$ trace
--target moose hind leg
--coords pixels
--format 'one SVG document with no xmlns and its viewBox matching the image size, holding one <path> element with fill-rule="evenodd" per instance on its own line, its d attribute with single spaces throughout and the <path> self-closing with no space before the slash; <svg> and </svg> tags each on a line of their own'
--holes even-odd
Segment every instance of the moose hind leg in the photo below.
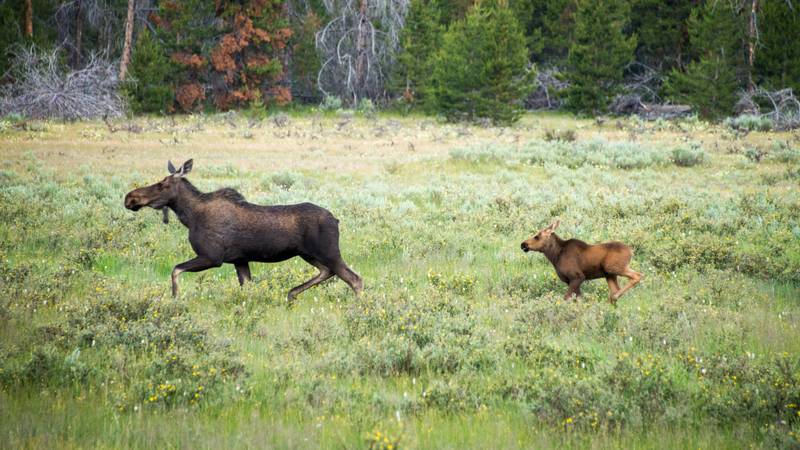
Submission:
<svg viewBox="0 0 800 450">
<path fill-rule="evenodd" d="M 614 293 L 615 295 L 620 289 L 619 284 L 618 286 L 617 276 L 609 273 L 606 277 L 609 289 L 609 301 L 613 304 L 617 303 L 614 297 Z"/>
<path fill-rule="evenodd" d="M 335 272 L 337 276 L 348 284 L 358 297 L 363 290 L 363 281 L 361 277 L 353 271 L 342 261 L 334 267 Z"/>
<path fill-rule="evenodd" d="M 247 262 L 239 263 L 234 264 L 235 266 L 238 280 L 241 287 L 246 281 L 251 281 L 251 274 L 248 261 Z"/>
<path fill-rule="evenodd" d="M 197 257 L 177 265 L 173 269 L 171 277 L 172 285 L 172 296 L 177 298 L 178 294 L 178 285 L 177 280 L 179 275 L 184 272 L 197 272 L 220 266 L 220 263 L 216 263 L 205 257 L 199 256 Z"/>
<path fill-rule="evenodd" d="M 630 268 L 626 268 L 624 272 L 619 275 L 629 278 L 628 283 L 617 292 L 613 296 L 614 300 L 617 300 L 630 289 L 640 282 L 643 277 L 642 274 L 632 270 Z"/>
<path fill-rule="evenodd" d="M 293 301 L 296 296 L 302 292 L 310 288 L 331 278 L 335 274 L 329 268 L 318 261 L 311 258 L 303 257 L 308 263 L 313 265 L 319 269 L 319 273 L 314 277 L 306 282 L 291 289 L 287 297 L 289 302 Z"/>
</svg>

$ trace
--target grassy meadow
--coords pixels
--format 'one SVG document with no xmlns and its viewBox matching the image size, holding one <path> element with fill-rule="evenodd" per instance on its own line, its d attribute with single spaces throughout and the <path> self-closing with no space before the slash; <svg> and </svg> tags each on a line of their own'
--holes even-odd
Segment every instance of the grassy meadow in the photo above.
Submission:
<svg viewBox="0 0 800 450">
<path fill-rule="evenodd" d="M 9 448 L 608 448 L 800 447 L 800 133 L 739 132 L 693 120 L 645 123 L 635 119 L 583 120 L 564 115 L 528 115 L 511 129 L 448 124 L 424 117 L 305 115 L 259 120 L 235 114 L 82 123 L 0 121 L 0 447 Z M 175 218 L 166 226 L 157 210 L 126 211 L 121 202 L 126 192 L 165 177 L 167 160 L 195 158 L 190 180 L 203 191 L 231 185 L 256 204 L 280 204 L 310 201 L 329 209 L 339 218 L 343 259 L 365 279 L 365 293 L 357 300 L 343 281 L 334 279 L 301 294 L 291 306 L 284 298 L 289 290 L 317 272 L 298 258 L 279 264 L 251 264 L 254 282 L 240 289 L 232 266 L 181 276 L 181 297 L 170 298 L 171 267 L 193 257 L 185 229 Z M 566 288 L 542 254 L 521 252 L 519 243 L 555 218 L 562 220 L 558 235 L 593 242 L 620 239 L 636 249 L 632 266 L 646 278 L 612 308 L 604 279 L 585 283 L 580 301 L 563 301 Z"/>
</svg>

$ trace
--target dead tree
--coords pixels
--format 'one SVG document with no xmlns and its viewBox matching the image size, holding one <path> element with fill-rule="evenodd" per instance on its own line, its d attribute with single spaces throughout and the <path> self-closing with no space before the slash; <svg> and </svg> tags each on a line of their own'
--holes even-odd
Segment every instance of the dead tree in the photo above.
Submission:
<svg viewBox="0 0 800 450">
<path fill-rule="evenodd" d="M 24 33 L 25 37 L 29 39 L 33 37 L 33 11 L 32 0 L 25 0 L 25 4 L 24 21 L 25 19 L 24 28 Z"/>
<path fill-rule="evenodd" d="M 70 64 L 73 69 L 78 69 L 83 65 L 84 51 L 82 42 L 85 31 L 90 30 L 97 33 L 98 37 L 97 42 L 102 43 L 91 51 L 107 55 L 118 54 L 120 49 L 122 24 L 114 8 L 113 2 L 109 0 L 69 0 L 59 4 L 54 16 L 56 30 L 58 34 L 59 46 L 68 52 Z"/>
<path fill-rule="evenodd" d="M 800 128 L 800 102 L 795 95 L 792 88 L 788 88 L 772 91 L 760 87 L 756 87 L 741 93 L 740 98 L 736 106 L 737 113 L 753 115 L 761 117 L 766 117 L 772 120 L 775 129 L 780 130 L 788 130 Z"/>
<path fill-rule="evenodd" d="M 385 95 L 384 86 L 387 76 L 387 70 L 392 66 L 399 43 L 409 0 L 323 0 L 324 6 L 332 18 L 316 35 L 316 46 L 322 54 L 322 64 L 317 77 L 319 90 L 325 95 L 335 96 L 350 104 L 355 104 L 362 98 L 377 100 Z"/>
<path fill-rule="evenodd" d="M 135 17 L 134 18 L 135 6 L 135 0 L 128 0 L 127 14 L 125 31 L 125 35 L 120 67 L 120 73 L 119 77 L 120 81 L 124 81 L 127 73 L 127 67 L 130 62 L 132 39 Z"/>
</svg>

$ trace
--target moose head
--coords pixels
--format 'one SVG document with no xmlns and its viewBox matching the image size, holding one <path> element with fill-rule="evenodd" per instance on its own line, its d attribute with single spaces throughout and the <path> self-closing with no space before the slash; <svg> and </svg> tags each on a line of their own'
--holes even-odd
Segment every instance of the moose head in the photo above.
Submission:
<svg viewBox="0 0 800 450">
<path fill-rule="evenodd" d="M 126 208 L 136 212 L 143 207 L 149 207 L 162 210 L 164 223 L 168 223 L 168 206 L 172 200 L 176 198 L 178 194 L 178 188 L 182 178 L 186 176 L 192 169 L 193 160 L 189 159 L 177 170 L 170 160 L 167 166 L 169 175 L 159 182 L 152 185 L 136 189 L 128 193 L 125 197 L 124 204 Z"/>
<path fill-rule="evenodd" d="M 530 238 L 521 243 L 521 248 L 524 252 L 535 251 L 542 252 L 548 242 L 551 238 L 553 233 L 560 223 L 557 219 L 555 222 L 540 231 Z"/>
</svg>

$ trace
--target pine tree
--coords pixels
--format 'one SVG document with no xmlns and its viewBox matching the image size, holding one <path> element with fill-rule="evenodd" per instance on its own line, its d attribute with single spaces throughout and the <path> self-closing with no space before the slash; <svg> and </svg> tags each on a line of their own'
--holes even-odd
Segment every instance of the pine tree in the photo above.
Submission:
<svg viewBox="0 0 800 450">
<path fill-rule="evenodd" d="M 430 84 L 433 68 L 433 55 L 441 46 L 443 28 L 440 24 L 438 7 L 435 0 L 412 0 L 401 38 L 401 45 L 402 49 L 397 59 L 398 69 L 394 83 L 396 89 L 403 93 L 406 98 L 419 104 L 425 106 L 431 89 Z"/>
<path fill-rule="evenodd" d="M 779 89 L 787 87 L 793 88 L 795 93 L 800 95 L 800 4 L 795 3 L 793 11 L 785 0 L 770 0 L 763 3 L 762 11 L 759 17 L 759 29 L 760 45 L 757 50 L 755 63 L 757 80 L 762 84 L 771 89 Z"/>
<path fill-rule="evenodd" d="M 637 60 L 652 67 L 668 69 L 680 65 L 688 51 L 687 24 L 688 19 L 696 0 L 631 0 L 631 30 L 637 37 L 637 45 L 636 54 Z"/>
<path fill-rule="evenodd" d="M 622 33 L 628 19 L 629 9 L 626 0 L 580 0 L 576 16 L 575 37 L 569 50 L 567 77 L 572 85 L 565 92 L 568 109 L 580 112 L 597 112 L 606 110 L 609 102 L 618 91 L 623 77 L 624 68 L 633 60 L 633 52 L 636 45 L 636 37 L 627 37 Z"/>
<path fill-rule="evenodd" d="M 130 64 L 128 70 L 129 81 L 124 84 L 123 91 L 127 97 L 132 110 L 137 113 L 156 113 L 165 111 L 171 108 L 175 94 L 172 84 L 172 79 L 176 69 L 167 56 L 166 51 L 155 37 L 146 28 L 139 35 L 132 52 Z"/>
<path fill-rule="evenodd" d="M 432 83 L 436 108 L 450 119 L 466 119 L 491 118 L 495 123 L 508 124 L 518 119 L 522 110 L 522 101 L 532 90 L 532 73 L 527 70 L 528 54 L 525 44 L 525 38 L 511 9 L 505 4 L 482 5 L 478 3 L 470 10 L 464 20 L 454 23 L 444 36 L 442 48 L 436 55 Z"/>
<path fill-rule="evenodd" d="M 744 30 L 743 21 L 728 2 L 708 2 L 703 6 L 692 11 L 689 21 L 690 44 L 695 60 L 687 66 L 685 72 L 673 68 L 666 81 L 664 90 L 672 100 L 692 105 L 702 117 L 712 119 L 727 115 L 733 112 L 738 90 L 742 85 L 737 76 L 737 69 L 744 66 Z"/>
<path fill-rule="evenodd" d="M 574 19 L 577 6 L 577 0 L 510 0 L 509 3 L 519 21 L 527 40 L 527 45 L 531 55 L 531 60 L 549 65 L 559 65 L 566 59 L 574 28 Z"/>
</svg>

